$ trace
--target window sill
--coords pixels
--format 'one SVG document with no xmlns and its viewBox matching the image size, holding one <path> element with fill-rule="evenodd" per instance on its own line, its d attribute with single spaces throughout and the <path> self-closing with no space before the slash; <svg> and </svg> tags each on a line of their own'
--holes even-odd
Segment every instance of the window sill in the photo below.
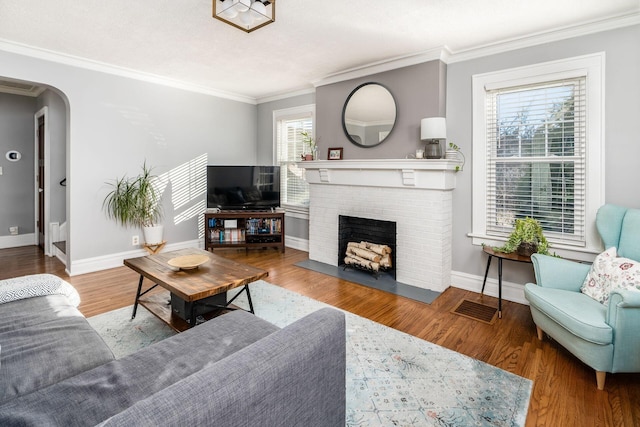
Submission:
<svg viewBox="0 0 640 427">
<path fill-rule="evenodd" d="M 281 207 L 285 210 L 285 216 L 299 219 L 308 220 L 309 218 L 309 208 L 300 206 L 283 204 Z"/>
</svg>

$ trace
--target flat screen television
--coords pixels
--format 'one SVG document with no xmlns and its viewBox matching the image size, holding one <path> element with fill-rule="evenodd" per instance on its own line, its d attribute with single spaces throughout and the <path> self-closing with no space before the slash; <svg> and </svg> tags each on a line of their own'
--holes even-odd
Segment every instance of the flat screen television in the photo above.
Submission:
<svg viewBox="0 0 640 427">
<path fill-rule="evenodd" d="M 280 206 L 280 166 L 222 166 L 208 165 L 207 170 L 207 207 L 225 210 L 269 210 Z"/>
</svg>

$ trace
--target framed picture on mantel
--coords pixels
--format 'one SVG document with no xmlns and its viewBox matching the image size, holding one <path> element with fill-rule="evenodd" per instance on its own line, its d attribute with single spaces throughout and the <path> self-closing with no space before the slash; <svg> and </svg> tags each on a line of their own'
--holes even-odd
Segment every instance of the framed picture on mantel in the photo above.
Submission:
<svg viewBox="0 0 640 427">
<path fill-rule="evenodd" d="M 337 148 L 329 148 L 328 151 L 328 160 L 341 160 L 343 157 L 343 149 L 344 148 L 341 147 Z"/>
</svg>

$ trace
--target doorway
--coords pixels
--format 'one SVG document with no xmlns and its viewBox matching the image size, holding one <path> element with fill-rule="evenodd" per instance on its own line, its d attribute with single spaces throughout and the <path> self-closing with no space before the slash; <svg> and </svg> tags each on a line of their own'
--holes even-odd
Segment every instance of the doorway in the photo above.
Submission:
<svg viewBox="0 0 640 427">
<path fill-rule="evenodd" d="M 46 142 L 45 137 L 45 129 L 46 111 L 39 117 L 36 113 L 37 127 L 36 133 L 37 145 L 36 161 L 37 203 L 37 212 L 36 227 L 38 239 L 38 245 L 46 254 L 45 245 L 46 236 L 45 217 L 45 202 L 46 198 L 45 185 L 46 181 L 45 168 L 45 146 Z"/>
</svg>

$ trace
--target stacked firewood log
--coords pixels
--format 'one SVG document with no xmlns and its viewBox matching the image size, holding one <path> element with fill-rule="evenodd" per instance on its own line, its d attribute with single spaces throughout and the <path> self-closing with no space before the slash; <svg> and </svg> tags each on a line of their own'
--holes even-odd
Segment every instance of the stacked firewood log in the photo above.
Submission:
<svg viewBox="0 0 640 427">
<path fill-rule="evenodd" d="M 346 253 L 344 260 L 345 264 L 359 267 L 377 272 L 381 269 L 387 269 L 391 268 L 391 248 L 386 245 L 381 245 L 363 241 L 359 242 L 348 242 Z"/>
</svg>

